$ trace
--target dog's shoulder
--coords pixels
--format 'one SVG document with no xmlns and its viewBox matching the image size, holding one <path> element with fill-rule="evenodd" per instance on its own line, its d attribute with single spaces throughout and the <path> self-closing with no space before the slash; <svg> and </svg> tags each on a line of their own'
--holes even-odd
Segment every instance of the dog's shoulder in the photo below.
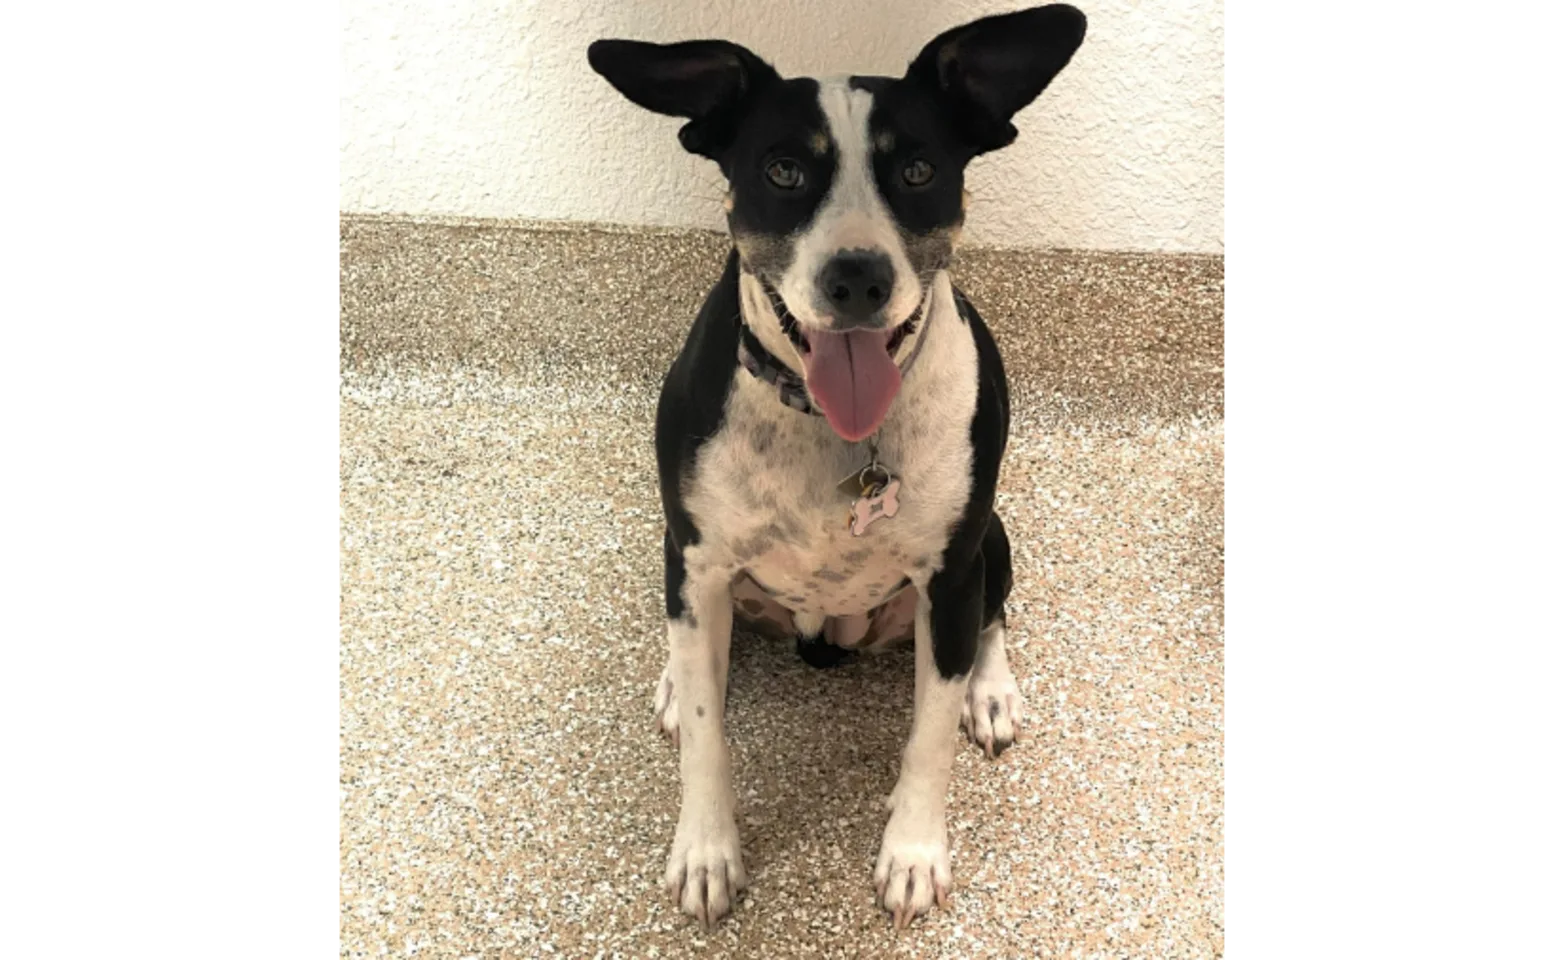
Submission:
<svg viewBox="0 0 1564 960">
<path fill-rule="evenodd" d="M 953 292 L 959 316 L 969 328 L 978 353 L 979 387 L 979 404 L 973 422 L 975 456 L 990 456 L 996 463 L 1002 456 L 1007 441 L 1010 412 L 1008 384 L 1000 352 L 991 332 L 975 306 L 960 289 L 953 286 Z M 980 433 L 984 443 L 977 444 Z"/>
<path fill-rule="evenodd" d="M 970 332 L 977 353 L 978 385 L 977 401 L 970 425 L 971 484 L 968 501 L 945 549 L 942 570 L 963 569 L 979 551 L 992 514 L 1000 466 L 1007 443 L 1010 413 L 1008 385 L 1001 356 L 996 342 L 977 309 L 962 291 L 952 287 L 959 317 Z"/>
<path fill-rule="evenodd" d="M 676 359 L 663 381 L 655 419 L 655 444 L 662 501 L 674 541 L 681 546 L 697 540 L 697 530 L 682 501 L 681 483 L 701 446 L 720 429 L 737 365 L 740 319 L 738 254 L 731 250 L 723 274 L 705 300 Z"/>
</svg>

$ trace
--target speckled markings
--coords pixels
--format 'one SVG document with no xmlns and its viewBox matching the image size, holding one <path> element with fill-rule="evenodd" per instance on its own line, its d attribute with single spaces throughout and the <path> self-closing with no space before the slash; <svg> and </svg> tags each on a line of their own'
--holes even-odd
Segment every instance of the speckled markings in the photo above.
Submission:
<svg viewBox="0 0 1564 960">
<path fill-rule="evenodd" d="M 1008 653 L 1028 709 L 1019 743 L 996 764 L 960 749 L 950 798 L 954 901 L 897 938 L 874 903 L 870 874 L 911 713 L 913 661 L 905 648 L 825 672 L 804 665 L 787 642 L 744 635 L 734 642 L 728 723 L 741 834 L 752 883 L 730 922 L 706 935 L 661 898 L 661 874 L 678 809 L 677 757 L 652 728 L 652 697 L 664 660 L 661 534 L 650 425 L 659 381 L 720 266 L 726 240 L 711 233 L 543 228 L 344 218 L 341 236 L 342 765 L 342 956 L 951 956 L 1213 957 L 1222 954 L 1222 262 L 1216 258 L 962 250 L 953 273 L 993 327 L 1011 378 L 1016 410 L 998 498 L 1015 548 Z"/>
</svg>

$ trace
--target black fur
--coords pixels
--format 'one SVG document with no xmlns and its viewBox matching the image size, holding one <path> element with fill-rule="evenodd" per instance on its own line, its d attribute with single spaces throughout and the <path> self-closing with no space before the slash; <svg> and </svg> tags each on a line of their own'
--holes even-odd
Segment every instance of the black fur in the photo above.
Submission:
<svg viewBox="0 0 1564 960">
<path fill-rule="evenodd" d="M 1013 586 L 1010 543 L 999 514 L 995 511 L 990 518 L 981 547 L 985 560 L 985 572 L 983 622 L 985 627 L 997 620 L 1003 622 L 1005 603 Z"/>
<path fill-rule="evenodd" d="M 875 145 L 872 156 L 877 185 L 898 224 L 909 233 L 920 235 L 949 230 L 963 223 L 962 202 L 965 166 L 975 153 L 963 139 L 939 99 L 921 84 L 881 77 L 854 77 L 851 84 L 874 94 L 874 105 L 869 121 L 870 142 Z M 935 174 L 929 183 L 912 187 L 902 175 L 909 163 L 920 158 L 932 165 Z M 888 151 L 880 146 L 884 141 L 891 145 Z"/>
<path fill-rule="evenodd" d="M 626 40 L 598 40 L 588 47 L 589 64 L 630 100 L 654 112 L 690 119 L 679 131 L 680 143 L 688 150 L 721 162 L 741 123 L 756 110 L 755 98 L 782 81 L 773 68 L 742 46 L 725 41 L 710 40 L 688 41 L 666 45 Z"/>
<path fill-rule="evenodd" d="M 685 566 L 681 548 L 675 543 L 671 528 L 665 528 L 664 546 L 665 550 L 665 602 L 667 618 L 671 621 L 683 617 L 687 609 L 682 592 L 683 585 L 685 581 Z"/>
<path fill-rule="evenodd" d="M 982 549 L 991 524 L 999 522 L 992 508 L 999 468 L 1008 437 L 1009 407 L 1008 387 L 999 351 L 979 314 L 958 290 L 956 301 L 977 345 L 980 378 L 978 400 L 969 431 L 973 452 L 971 491 L 967 505 L 943 553 L 941 569 L 930 580 L 929 588 L 935 664 L 944 679 L 969 673 L 975 659 L 978 634 L 991 617 L 985 616 L 988 598 L 1007 596 L 1010 579 L 1008 540 L 1004 552 Z M 1002 569 L 986 570 L 989 557 L 1004 563 Z M 987 577 L 993 576 L 996 585 L 990 589 Z M 1004 538 L 1002 524 L 997 535 Z"/>
<path fill-rule="evenodd" d="M 849 663 L 857 658 L 857 652 L 836 646 L 819 637 L 807 638 L 798 634 L 795 644 L 795 651 L 805 663 L 817 669 L 829 669 Z"/>
<path fill-rule="evenodd" d="M 929 43 L 910 66 L 906 76 L 936 97 L 973 156 L 1003 147 L 1014 141 L 1018 132 L 1010 121 L 1015 113 L 1033 101 L 1068 63 L 1084 38 L 1087 18 L 1077 9 L 1063 3 L 980 19 L 946 32 Z"/>
<path fill-rule="evenodd" d="M 665 377 L 658 403 L 655 425 L 655 445 L 661 497 L 666 521 L 665 551 L 668 561 L 665 577 L 666 605 L 670 620 L 684 613 L 682 590 L 685 578 L 682 549 L 699 541 L 699 530 L 683 504 L 681 483 L 700 446 L 721 427 L 725 400 L 737 368 L 737 349 L 741 324 L 738 294 L 738 254 L 731 251 L 722 278 L 710 292 L 686 340 L 685 346 Z"/>
<path fill-rule="evenodd" d="M 791 262 L 792 245 L 782 240 L 809 222 L 828 193 L 838 164 L 835 149 L 825 137 L 826 151 L 818 154 L 810 142 L 828 128 L 819 106 L 819 83 L 811 78 L 782 79 L 771 66 L 744 48 L 722 41 L 695 41 L 663 45 L 621 40 L 604 40 L 593 43 L 588 52 L 590 65 L 632 101 L 660 113 L 691 118 L 679 133 L 685 149 L 715 160 L 728 180 L 732 201 L 728 223 L 749 268 L 763 278 L 776 280 Z M 770 163 L 787 160 L 802 168 L 803 182 L 792 190 L 779 187 L 766 176 Z"/>
<path fill-rule="evenodd" d="M 825 153 L 817 154 L 809 141 L 826 132 L 827 122 L 819 107 L 820 87 L 816 80 L 801 78 L 779 82 L 757 97 L 756 112 L 745 120 L 723 158 L 732 200 L 728 228 L 746 250 L 758 238 L 782 239 L 807 225 L 829 193 L 839 159 L 827 136 Z M 770 258 L 746 253 L 747 265 L 764 278 L 775 281 L 791 260 L 791 243 L 768 244 Z M 803 184 L 789 190 L 776 186 L 767 175 L 769 165 L 779 159 L 797 164 L 803 173 Z"/>
</svg>

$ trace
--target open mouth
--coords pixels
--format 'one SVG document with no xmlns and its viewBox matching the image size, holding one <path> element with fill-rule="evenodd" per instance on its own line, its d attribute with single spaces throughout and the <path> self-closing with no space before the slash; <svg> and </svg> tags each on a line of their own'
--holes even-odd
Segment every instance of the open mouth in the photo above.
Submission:
<svg viewBox="0 0 1564 960">
<path fill-rule="evenodd" d="M 810 334 L 806 333 L 789 310 L 779 292 L 766 280 L 757 276 L 779 320 L 782 330 L 792 344 L 803 354 L 811 352 Z M 893 355 L 907 337 L 916 332 L 918 325 L 921 320 L 922 302 L 907 319 L 893 328 L 885 343 L 885 349 Z M 826 331 L 814 331 L 815 335 L 843 335 Z"/>
<path fill-rule="evenodd" d="M 892 355 L 915 330 L 921 318 L 921 306 L 905 321 L 888 330 L 860 328 L 844 331 L 804 330 L 788 310 L 779 293 L 763 279 L 762 285 L 779 319 L 784 333 L 798 350 L 803 363 L 806 388 L 834 431 L 844 439 L 856 442 L 873 434 L 883 421 L 901 385 L 901 372 Z"/>
</svg>

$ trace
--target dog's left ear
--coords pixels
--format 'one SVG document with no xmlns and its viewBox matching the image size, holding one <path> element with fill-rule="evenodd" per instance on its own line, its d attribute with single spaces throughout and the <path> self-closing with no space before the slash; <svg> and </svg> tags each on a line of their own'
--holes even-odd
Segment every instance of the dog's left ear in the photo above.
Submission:
<svg viewBox="0 0 1564 960">
<path fill-rule="evenodd" d="M 740 107 L 748 97 L 766 84 L 780 79 L 775 70 L 746 48 L 726 41 L 704 40 L 665 44 L 615 39 L 594 41 L 588 48 L 589 65 L 631 101 L 655 112 L 689 119 L 679 132 L 680 143 L 689 151 L 718 161 L 731 141 Z"/>
<path fill-rule="evenodd" d="M 934 90 L 979 153 L 1005 147 L 1018 136 L 1010 118 L 1034 100 L 1069 61 L 1085 37 L 1086 17 L 1080 10 L 1065 4 L 1056 4 L 985 18 L 947 31 L 928 44 L 910 66 L 905 76 Z"/>
</svg>

